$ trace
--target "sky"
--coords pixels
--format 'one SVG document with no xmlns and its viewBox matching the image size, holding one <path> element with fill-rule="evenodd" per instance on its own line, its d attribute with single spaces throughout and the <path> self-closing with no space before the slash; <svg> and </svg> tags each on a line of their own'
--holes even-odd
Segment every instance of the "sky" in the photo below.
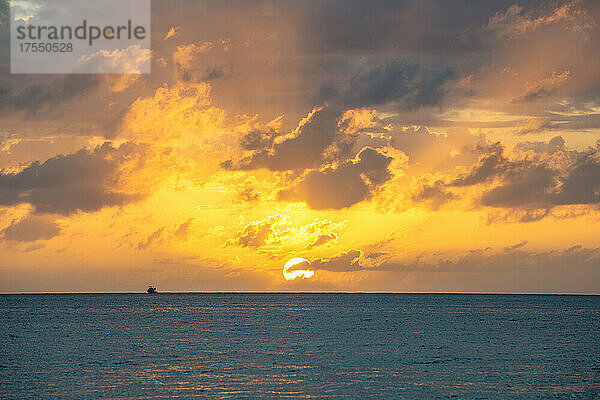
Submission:
<svg viewBox="0 0 600 400">
<path fill-rule="evenodd" d="M 137 292 L 152 284 L 160 291 L 291 291 L 600 293 L 600 3 L 596 1 L 423 1 L 289 0 L 152 1 L 151 74 L 114 74 L 32 75 L 10 74 L 8 2 L 0 0 L 0 292 Z"/>
</svg>

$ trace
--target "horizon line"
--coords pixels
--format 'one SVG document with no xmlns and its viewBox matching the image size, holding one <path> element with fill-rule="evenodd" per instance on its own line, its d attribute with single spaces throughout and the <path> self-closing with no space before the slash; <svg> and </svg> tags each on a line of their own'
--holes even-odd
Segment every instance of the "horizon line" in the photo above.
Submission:
<svg viewBox="0 0 600 400">
<path fill-rule="evenodd" d="M 423 295 L 427 294 L 434 295 L 530 295 L 580 296 L 600 296 L 600 293 L 570 292 L 489 292 L 482 291 L 464 292 L 457 291 L 447 292 L 440 291 L 422 292 L 366 291 L 160 291 L 155 294 L 388 294 L 411 295 Z M 118 294 L 149 294 L 144 291 L 102 292 L 96 292 L 58 291 L 54 292 L 34 291 L 17 291 L 13 292 L 0 292 L 0 295 L 63 295 L 74 294 L 83 295 L 88 294 L 92 295 L 109 294 L 117 295 Z"/>
</svg>

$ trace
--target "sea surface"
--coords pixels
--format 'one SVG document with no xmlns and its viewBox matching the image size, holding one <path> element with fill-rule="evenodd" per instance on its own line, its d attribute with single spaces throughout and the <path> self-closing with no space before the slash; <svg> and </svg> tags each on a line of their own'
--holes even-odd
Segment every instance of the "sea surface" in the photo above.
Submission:
<svg viewBox="0 0 600 400">
<path fill-rule="evenodd" d="M 392 294 L 244 294 L 238 293 L 188 294 L 124 294 L 0 295 L 0 399 L 62 399 L 267 398 L 465 398 L 469 399 L 600 398 L 600 296 L 528 295 Z"/>
</svg>

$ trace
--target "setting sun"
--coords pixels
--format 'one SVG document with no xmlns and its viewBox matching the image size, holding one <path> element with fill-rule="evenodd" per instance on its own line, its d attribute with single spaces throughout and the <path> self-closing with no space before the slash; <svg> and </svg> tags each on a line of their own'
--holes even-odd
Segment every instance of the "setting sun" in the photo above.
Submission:
<svg viewBox="0 0 600 400">
<path fill-rule="evenodd" d="M 293 280 L 297 278 L 301 278 L 306 279 L 310 278 L 314 276 L 314 270 L 308 269 L 310 262 L 306 259 L 297 257 L 291 259 L 284 265 L 283 270 L 283 275 L 286 280 Z"/>
</svg>

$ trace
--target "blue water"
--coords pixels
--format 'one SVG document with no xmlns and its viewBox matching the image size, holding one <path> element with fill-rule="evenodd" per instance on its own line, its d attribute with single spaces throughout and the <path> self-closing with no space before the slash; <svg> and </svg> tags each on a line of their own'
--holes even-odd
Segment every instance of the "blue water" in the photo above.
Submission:
<svg viewBox="0 0 600 400">
<path fill-rule="evenodd" d="M 600 296 L 353 294 L 163 294 L 154 295 L 140 294 L 0 295 L 0 398 L 109 398 L 114 399 L 153 398 L 403 398 L 600 398 Z"/>
</svg>

